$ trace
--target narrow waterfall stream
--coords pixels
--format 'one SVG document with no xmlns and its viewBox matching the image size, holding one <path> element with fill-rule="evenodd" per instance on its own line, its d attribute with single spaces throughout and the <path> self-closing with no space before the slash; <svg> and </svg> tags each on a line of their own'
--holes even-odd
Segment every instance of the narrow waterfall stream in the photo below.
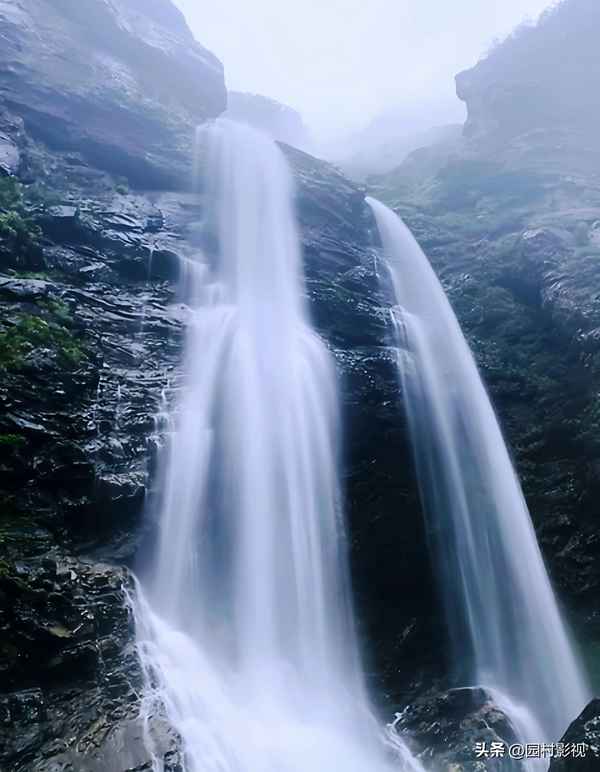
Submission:
<svg viewBox="0 0 600 772">
<path fill-rule="evenodd" d="M 527 507 L 494 412 L 467 343 L 443 289 L 421 249 L 402 220 L 380 202 L 370 199 L 391 273 L 397 304 L 394 313 L 399 349 L 399 371 L 423 505 L 429 519 L 460 685 L 483 685 L 493 692 L 499 706 L 506 711 L 524 741 L 534 743 L 557 741 L 588 700 L 588 690 L 573 653 L 541 555 Z"/>
<path fill-rule="evenodd" d="M 337 464 L 338 410 L 335 374 L 329 351 L 311 327 L 305 308 L 301 253 L 293 209 L 293 185 L 284 157 L 274 143 L 252 129 L 220 121 L 202 134 L 209 147 L 207 181 L 214 210 L 211 221 L 218 238 L 218 259 L 184 271 L 185 291 L 190 313 L 185 360 L 186 380 L 174 419 L 175 430 L 165 468 L 157 551 L 141 579 L 134 602 L 139 652 L 147 679 L 145 714 L 152 744 L 151 714 L 161 710 L 182 737 L 187 772 L 371 772 L 420 768 L 398 739 L 385 741 L 367 698 L 353 624 Z M 154 770 L 164 769 L 157 753 Z"/>
</svg>

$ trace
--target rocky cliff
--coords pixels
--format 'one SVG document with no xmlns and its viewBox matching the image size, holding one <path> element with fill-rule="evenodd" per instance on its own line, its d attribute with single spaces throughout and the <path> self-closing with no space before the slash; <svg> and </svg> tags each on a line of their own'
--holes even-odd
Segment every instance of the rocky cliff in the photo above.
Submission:
<svg viewBox="0 0 600 772">
<path fill-rule="evenodd" d="M 179 10 L 162 0 L 55 0 L 1 0 L 0 8 L 3 42 L 1 55 L 0 94 L 4 105 L 25 121 L 33 136 L 55 149 L 83 152 L 90 161 L 144 187 L 174 187 L 189 179 L 189 129 L 199 121 L 220 114 L 227 103 L 221 62 L 195 42 Z"/>
<path fill-rule="evenodd" d="M 185 309 L 178 301 L 177 284 L 186 262 L 198 249 L 211 250 L 197 229 L 205 207 L 202 193 L 190 193 L 195 125 L 222 112 L 226 99 L 221 64 L 195 42 L 170 0 L 43 0 L 0 2 L 0 290 L 0 449 L 0 545 L 0 724 L 0 767 L 13 772 L 101 772 L 148 769 L 149 758 L 138 716 L 140 678 L 126 596 L 140 541 L 154 526 L 148 514 L 156 465 L 165 432 L 164 413 L 178 391 Z M 394 363 L 388 347 L 388 300 L 380 291 L 370 217 L 362 192 L 333 168 L 289 147 L 285 150 L 294 169 L 311 308 L 317 324 L 337 356 L 347 423 L 346 459 L 352 552 L 362 629 L 373 640 L 373 674 L 399 701 L 413 664 L 426 662 L 418 638 L 427 632 L 433 605 L 429 567 L 397 402 Z M 177 741 L 164 725 L 162 752 L 167 769 L 179 769 Z"/>
<path fill-rule="evenodd" d="M 171 370 L 178 361 L 181 320 L 170 281 L 177 276 L 180 260 L 178 216 L 194 209 L 191 201 L 167 190 L 186 188 L 190 175 L 191 139 L 195 122 L 218 114 L 226 104 L 221 64 L 194 41 L 181 16 L 168 2 L 40 2 L 0 3 L 0 167 L 0 296 L 0 370 L 1 519 L 0 618 L 2 743 L 0 764 L 4 770 L 132 769 L 148 760 L 135 719 L 139 678 L 124 590 L 129 580 L 125 565 L 134 553 L 156 431 L 154 417 Z M 156 194 L 136 193 L 133 188 L 157 189 Z M 171 748 L 165 731 L 165 754 Z"/>
<path fill-rule="evenodd" d="M 563 0 L 547 9 L 537 25 L 524 24 L 501 44 L 497 46 L 473 68 L 459 74 L 456 78 L 457 94 L 468 106 L 468 119 L 464 130 L 468 136 L 490 139 L 506 139 L 536 129 L 574 128 L 592 135 L 597 132 L 600 121 L 600 108 L 594 96 L 600 84 L 600 66 L 597 55 L 597 32 L 600 21 L 600 9 L 594 0 Z"/>
<path fill-rule="evenodd" d="M 170 0 L 0 0 L 0 371 L 0 545 L 0 766 L 12 772 L 121 772 L 148 769 L 149 755 L 138 720 L 140 678 L 126 598 L 140 543 L 153 527 L 150 502 L 165 428 L 164 415 L 180 387 L 181 344 L 187 315 L 176 291 L 181 272 L 197 250 L 214 250 L 198 228 L 206 204 L 202 193 L 191 193 L 195 125 L 224 111 L 226 99 L 221 63 L 196 43 Z M 600 643 L 597 598 L 599 585 L 596 492 L 600 489 L 599 332 L 600 183 L 594 170 L 600 147 L 578 119 L 568 126 L 534 120 L 501 133 L 476 106 L 487 85 L 464 91 L 474 128 L 462 142 L 413 154 L 396 173 L 380 178 L 376 192 L 405 216 L 440 273 L 492 392 L 515 457 L 545 554 L 594 668 Z M 389 298 L 380 287 L 381 263 L 365 193 L 332 167 L 286 146 L 295 175 L 309 298 L 314 321 L 336 355 L 346 421 L 344 466 L 352 564 L 361 632 L 367 642 L 369 675 L 388 711 L 418 695 L 402 726 L 431 757 L 451 753 L 442 747 L 452 734 L 452 758 L 465 759 L 485 715 L 495 717 L 488 737 L 505 737 L 505 724 L 484 693 L 438 690 L 446 687 L 443 625 L 406 438 L 389 335 Z M 177 738 L 163 725 L 165 769 L 179 770 Z M 501 81 L 508 69 L 497 64 L 492 80 Z M 572 8 L 592 9 L 581 0 L 569 0 Z"/>
<path fill-rule="evenodd" d="M 600 639 L 598 596 L 600 584 L 597 505 L 600 427 L 598 423 L 600 298 L 600 143 L 594 127 L 596 103 L 591 96 L 597 88 L 599 70 L 594 41 L 600 31 L 598 5 L 586 0 L 566 0 L 542 18 L 539 25 L 519 31 L 474 68 L 457 77 L 457 92 L 467 102 L 469 117 L 462 142 L 449 147 L 417 151 L 394 173 L 378 178 L 374 194 L 388 201 L 408 222 L 440 276 L 473 349 L 492 396 L 516 464 L 552 578 L 573 622 L 597 689 Z"/>
<path fill-rule="evenodd" d="M 311 142 L 308 131 L 299 112 L 288 106 L 262 95 L 232 91 L 228 93 L 227 109 L 223 116 L 232 120 L 248 124 L 266 133 L 277 141 L 305 150 L 309 149 Z"/>
</svg>

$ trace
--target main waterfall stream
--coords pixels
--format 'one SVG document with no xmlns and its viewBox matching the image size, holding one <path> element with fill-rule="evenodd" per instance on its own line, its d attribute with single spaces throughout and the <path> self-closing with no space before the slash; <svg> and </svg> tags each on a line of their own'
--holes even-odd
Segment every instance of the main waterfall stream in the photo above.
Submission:
<svg viewBox="0 0 600 772">
<path fill-rule="evenodd" d="M 423 505 L 429 519 L 460 684 L 488 686 L 524 740 L 533 743 L 556 741 L 588 701 L 588 691 L 573 654 L 540 552 L 527 507 L 496 418 L 471 353 L 445 293 L 421 249 L 404 223 L 380 202 L 370 199 L 391 273 L 397 304 L 393 314 L 398 336 L 400 377 Z"/>
<path fill-rule="evenodd" d="M 310 325 L 305 306 L 301 255 L 293 208 L 293 185 L 285 159 L 274 143 L 249 128 L 222 121 L 202 134 L 208 148 L 207 186 L 214 210 L 206 226 L 215 232 L 219 251 L 214 263 L 201 257 L 184 272 L 184 290 L 189 311 L 184 385 L 173 420 L 175 428 L 165 466 L 157 553 L 143 574 L 134 602 L 139 653 L 147 679 L 144 712 L 150 746 L 153 742 L 152 719 L 162 711 L 182 738 L 186 772 L 382 772 L 389 769 L 420 770 L 398 739 L 378 728 L 365 689 L 351 611 L 343 517 L 337 467 L 338 408 L 335 375 L 330 353 Z M 157 750 L 153 768 L 164 769 Z"/>
</svg>

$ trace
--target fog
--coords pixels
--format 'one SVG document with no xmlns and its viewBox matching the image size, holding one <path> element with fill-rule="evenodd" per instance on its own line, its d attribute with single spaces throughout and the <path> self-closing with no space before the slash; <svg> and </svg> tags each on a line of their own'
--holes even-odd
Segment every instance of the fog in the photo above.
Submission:
<svg viewBox="0 0 600 772">
<path fill-rule="evenodd" d="M 502 38 L 526 18 L 535 19 L 551 0 L 212 0 L 177 0 L 198 40 L 224 62 L 228 89 L 264 94 L 298 109 L 314 136 L 329 143 L 364 127 L 382 112 L 400 106 L 414 113 L 432 114 L 431 124 L 462 121 L 465 109 L 455 97 L 453 75 L 475 63 L 497 38 Z"/>
</svg>

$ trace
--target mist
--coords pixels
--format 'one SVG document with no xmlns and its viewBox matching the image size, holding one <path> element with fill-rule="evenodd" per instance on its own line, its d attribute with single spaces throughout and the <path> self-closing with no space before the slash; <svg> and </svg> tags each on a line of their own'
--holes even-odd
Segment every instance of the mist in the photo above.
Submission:
<svg viewBox="0 0 600 772">
<path fill-rule="evenodd" d="M 383 112 L 402 110 L 411 116 L 413 124 L 429 126 L 463 121 L 464 109 L 454 93 L 454 74 L 474 64 L 499 39 L 525 20 L 535 21 L 551 0 L 457 0 L 451 3 L 440 0 L 339 0 L 252 0 L 222 0 L 214 4 L 198 0 L 177 0 L 198 40 L 217 55 L 224 64 L 228 89 L 263 94 L 299 110 L 312 135 L 325 147 L 361 131 Z"/>
</svg>

